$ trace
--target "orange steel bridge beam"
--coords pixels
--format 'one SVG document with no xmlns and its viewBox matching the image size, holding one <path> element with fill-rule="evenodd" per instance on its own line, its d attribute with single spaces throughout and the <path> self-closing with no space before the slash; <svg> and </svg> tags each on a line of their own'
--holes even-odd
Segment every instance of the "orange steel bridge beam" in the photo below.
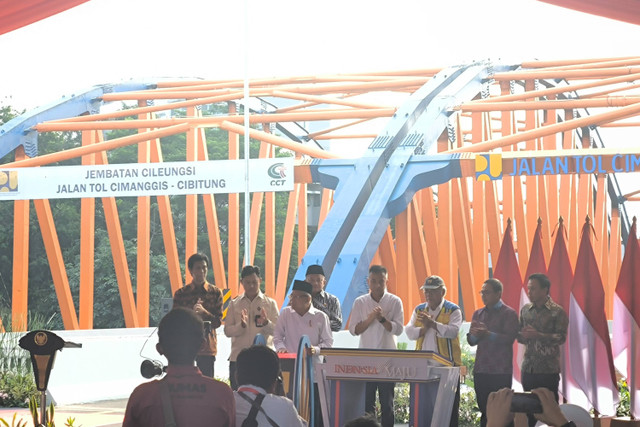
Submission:
<svg viewBox="0 0 640 427">
<path fill-rule="evenodd" d="M 124 244 L 117 206 L 115 197 L 102 197 L 102 203 L 104 212 L 107 231 L 109 238 L 116 277 L 119 289 L 125 323 L 125 327 L 138 327 L 138 322 L 136 306 L 133 294 L 132 286 Z M 106 152 L 102 151 L 96 158 L 96 164 L 100 164 L 104 165 L 108 164 Z M 99 142 L 103 134 L 98 134 Z M 100 142 L 94 145 L 103 144 Z"/>
<path fill-rule="evenodd" d="M 275 89 L 273 92 L 272 96 L 291 99 L 314 102 L 318 104 L 330 104 L 341 105 L 355 108 L 366 109 L 380 109 L 389 108 L 387 105 L 377 105 L 353 101 L 349 101 L 335 97 L 319 96 L 303 94 Z"/>
<path fill-rule="evenodd" d="M 276 207 L 275 192 L 268 192 L 265 196 L 265 245 L 264 249 L 265 253 L 265 272 L 264 276 L 265 286 L 265 293 L 274 299 L 276 295 L 276 232 L 276 224 L 275 217 Z M 268 151 L 266 157 L 274 157 L 274 146 L 268 145 Z"/>
<path fill-rule="evenodd" d="M 526 99 L 537 98 L 564 93 L 616 84 L 631 82 L 640 78 L 640 73 L 634 74 L 581 83 L 545 89 L 541 89 L 534 91 L 523 93 L 511 94 L 507 91 L 503 90 L 502 95 L 498 96 L 474 101 L 474 103 L 495 102 L 503 102 L 518 101 Z M 503 80 L 500 82 L 501 88 L 504 83 L 508 89 L 510 81 Z"/>
<path fill-rule="evenodd" d="M 612 88 L 596 92 L 583 93 L 580 95 L 582 99 L 597 98 L 603 98 L 617 92 L 623 92 L 630 91 L 635 89 L 640 88 L 640 84 L 627 84 L 627 85 L 616 87 L 618 88 Z"/>
<path fill-rule="evenodd" d="M 168 273 L 172 296 L 183 284 L 183 280 L 177 248 L 177 244 L 169 196 L 165 195 L 160 195 L 156 197 L 158 205 L 158 209 L 162 232 L 163 240 L 167 262 Z M 163 161 L 162 153 L 159 139 L 155 138 L 151 145 L 151 161 L 155 163 L 159 163 Z"/>
<path fill-rule="evenodd" d="M 487 201 L 485 191 L 485 181 L 479 181 L 475 180 L 472 184 L 473 194 L 473 219 L 470 230 L 475 238 L 471 247 L 473 272 L 473 283 L 474 288 L 488 277 L 487 237 L 486 205 Z M 479 141 L 488 138 L 488 125 L 485 129 L 484 113 L 477 113 L 471 115 L 472 125 L 472 141 Z"/>
<path fill-rule="evenodd" d="M 513 189 L 516 184 L 516 178 L 509 176 L 503 177 L 503 218 L 514 218 L 514 206 Z M 512 112 L 500 112 L 501 130 L 502 137 L 508 136 L 513 134 L 515 125 L 514 120 L 514 116 Z M 510 92 L 510 83 L 506 81 L 499 82 L 502 95 Z M 513 146 L 504 146 L 502 152 L 515 150 Z M 504 227 L 499 225 L 501 235 Z M 497 257 L 498 253 L 495 254 Z"/>
<path fill-rule="evenodd" d="M 243 98 L 243 92 L 233 92 L 228 94 L 203 98 L 199 98 L 183 101 L 178 101 L 165 104 L 132 108 L 113 112 L 78 116 L 69 118 L 52 120 L 47 123 L 62 123 L 96 121 L 106 120 L 120 118 L 130 117 L 152 113 L 190 107 L 199 105 L 212 104 Z"/>
<path fill-rule="evenodd" d="M 302 111 L 308 108 L 319 105 L 321 104 L 317 102 L 305 102 L 303 103 L 286 107 L 277 108 L 274 112 L 277 113 L 282 113 L 294 111 Z M 348 98 L 354 96 L 361 95 L 359 94 L 343 94 L 341 99 L 344 98 Z"/>
<path fill-rule="evenodd" d="M 497 260 L 503 238 L 499 205 L 498 207 L 499 201 L 495 189 L 495 182 L 487 182 L 485 185 L 485 194 L 487 198 L 486 207 L 487 212 L 486 215 L 489 246 L 489 250 L 492 260 Z"/>
<path fill-rule="evenodd" d="M 580 118 L 570 120 L 560 123 L 522 132 L 490 141 L 481 142 L 468 146 L 453 149 L 448 151 L 448 153 L 463 152 L 481 152 L 490 150 L 515 144 L 519 142 L 546 136 L 558 132 L 562 132 L 575 129 L 617 120 L 635 115 L 640 114 L 640 105 L 636 104 L 626 107 L 621 107 L 615 110 Z"/>
<path fill-rule="evenodd" d="M 390 227 L 388 227 L 382 239 L 378 249 L 381 264 L 387 269 L 388 275 L 388 289 L 390 293 L 397 294 L 397 285 L 398 281 L 397 266 L 397 257 L 393 235 Z"/>
<path fill-rule="evenodd" d="M 137 196 L 137 231 L 136 276 L 136 304 L 139 327 L 149 327 L 150 267 L 150 196 Z M 138 154 L 138 164 L 151 163 L 151 140 L 137 144 Z M 150 112 L 138 116 L 139 119 L 152 119 Z M 139 133 L 143 134 L 151 129 L 139 129 Z M 145 101 L 139 101 L 139 106 L 147 105 Z"/>
<path fill-rule="evenodd" d="M 640 126 L 640 122 L 619 122 L 617 123 L 609 123 L 601 124 L 600 127 L 633 127 Z"/>
<path fill-rule="evenodd" d="M 441 276 L 449 288 L 454 284 L 458 282 L 456 261 L 454 256 L 455 250 L 452 229 L 453 226 L 452 221 L 453 214 L 451 202 L 452 202 L 452 180 L 438 185 L 438 201 L 437 205 L 438 223 L 438 236 L 439 248 L 438 269 L 435 274 Z M 448 136 L 445 134 L 438 139 L 438 151 L 441 152 L 447 149 L 449 145 Z"/>
<path fill-rule="evenodd" d="M 410 285 L 412 307 L 416 305 L 421 301 L 420 288 L 428 276 L 431 270 L 427 256 L 427 247 L 423 230 L 421 210 L 419 206 L 419 198 L 415 198 L 409 203 L 411 243 L 411 256 L 414 274 L 414 280 Z M 407 309 L 406 323 L 410 320 L 410 311 Z"/>
<path fill-rule="evenodd" d="M 284 148 L 292 150 L 300 154 L 306 154 L 318 158 L 323 158 L 327 159 L 332 158 L 340 158 L 342 157 L 327 151 L 303 145 L 269 133 L 253 129 L 249 129 L 249 137 Z M 220 124 L 220 128 L 231 132 L 244 133 L 244 127 L 228 122 L 224 122 Z"/>
<path fill-rule="evenodd" d="M 297 221 L 298 252 L 297 259 L 302 260 L 303 259 L 308 247 L 308 239 L 307 230 L 308 226 L 307 203 L 307 183 L 299 183 L 300 187 L 300 194 L 298 198 Z"/>
<path fill-rule="evenodd" d="M 29 239 L 30 229 L 29 225 L 30 211 L 29 200 L 14 200 L 13 237 L 13 263 L 12 286 L 12 306 L 11 327 L 13 332 L 17 332 L 26 331 L 28 326 L 28 284 L 29 262 Z M 15 160 L 20 161 L 26 157 L 23 146 L 19 145 L 15 151 Z"/>
<path fill-rule="evenodd" d="M 239 215 L 240 209 L 240 194 L 236 193 L 228 194 L 228 243 L 227 250 L 228 282 L 231 293 L 233 299 L 239 292 L 240 236 L 240 219 Z M 241 125 L 235 129 L 221 128 L 228 131 L 228 160 L 240 160 L 239 135 L 244 134 L 245 130 Z M 229 113 L 231 115 L 238 114 L 236 103 L 228 103 Z"/>
<path fill-rule="evenodd" d="M 191 127 L 189 124 L 184 123 L 151 131 L 141 134 L 132 135 L 113 139 L 88 146 L 79 147 L 40 156 L 12 162 L 3 165 L 4 168 L 32 167 L 45 165 L 75 158 L 85 155 L 104 152 L 113 149 L 143 142 L 153 138 L 158 138 L 184 132 Z M 90 128 L 84 130 L 95 130 Z"/>
<path fill-rule="evenodd" d="M 256 192 L 252 195 L 250 218 L 250 259 L 245 261 L 245 264 L 253 264 L 258 238 L 262 213 L 262 208 L 265 192 Z M 271 145 L 261 141 L 259 152 L 259 158 L 268 158 Z M 269 124 L 263 124 L 264 132 L 269 133 Z"/>
<path fill-rule="evenodd" d="M 234 96 L 230 99 L 242 99 L 244 93 L 235 89 L 227 89 L 225 90 L 191 91 L 179 90 L 168 90 L 164 91 L 160 90 L 148 90 L 123 92 L 103 94 L 101 98 L 106 102 L 128 101 L 149 100 L 171 100 L 176 99 L 194 100 L 211 98 L 218 102 L 223 102 L 225 99 L 215 99 L 219 97 L 227 97 Z M 250 88 L 250 96 L 267 96 L 271 94 L 271 89 Z"/>
<path fill-rule="evenodd" d="M 622 67 L 618 68 L 600 68 L 584 70 L 547 70 L 543 69 L 535 70 L 528 70 L 504 72 L 496 73 L 491 76 L 495 81 L 506 80 L 551 79 L 598 79 L 615 76 L 635 74 L 640 72 L 640 67 Z"/>
<path fill-rule="evenodd" d="M 32 128 L 40 132 L 64 131 L 101 130 L 151 128 L 170 128 L 178 124 L 185 125 L 189 127 L 220 127 L 223 122 L 242 124 L 242 116 L 217 116 L 213 117 L 192 117 L 146 120 L 117 120 L 77 122 L 47 122 L 36 125 Z M 313 110 L 301 112 L 280 114 L 276 113 L 270 114 L 254 114 L 249 117 L 250 124 L 278 122 L 312 121 L 323 120 L 354 119 L 389 117 L 396 113 L 396 108 L 385 108 L 383 109 L 335 109 L 327 111 L 321 110 Z"/>
<path fill-rule="evenodd" d="M 349 123 L 337 126 L 330 128 L 324 129 L 320 131 L 310 133 L 306 136 L 310 139 L 314 139 L 319 136 L 334 132 L 335 131 L 356 125 L 362 123 L 369 121 L 371 119 L 360 119 L 362 120 L 357 120 Z"/>
<path fill-rule="evenodd" d="M 635 96 L 608 96 L 605 98 L 595 98 L 564 100 L 529 101 L 511 102 L 485 102 L 476 104 L 472 102 L 462 104 L 453 109 L 468 112 L 514 111 L 519 110 L 529 111 L 530 110 L 546 110 L 576 108 L 589 108 L 616 107 L 632 105 L 640 102 L 640 96 Z"/>
<path fill-rule="evenodd" d="M 429 187 L 421 190 L 418 194 L 419 194 L 422 200 L 421 207 L 422 223 L 422 227 L 425 238 L 430 243 L 426 245 L 426 251 L 428 270 L 429 275 L 435 274 L 435 271 L 437 271 L 439 260 L 438 232 L 436 211 L 433 192 L 433 188 Z"/>
<path fill-rule="evenodd" d="M 381 81 L 354 83 L 319 84 L 309 85 L 282 85 L 280 89 L 293 92 L 299 92 L 311 94 L 326 93 L 332 93 L 344 91 L 352 93 L 355 92 L 369 92 L 379 90 L 388 90 L 414 86 L 422 86 L 432 78 L 430 77 L 398 77 L 393 79 L 386 79 Z"/>
<path fill-rule="evenodd" d="M 545 68 L 552 67 L 567 66 L 581 64 L 596 64 L 605 61 L 625 60 L 634 59 L 638 56 L 630 56 L 628 57 L 598 58 L 575 59 L 565 60 L 551 60 L 543 61 L 545 60 L 525 61 L 520 65 L 524 68 Z"/>
<path fill-rule="evenodd" d="M 79 329 L 93 329 L 93 318 L 95 275 L 94 276 L 95 264 L 95 198 L 81 198 L 80 264 L 79 303 Z M 82 134 L 82 145 L 86 146 L 95 144 L 97 139 L 96 133 L 91 131 L 84 131 Z M 91 154 L 82 157 L 82 165 L 95 165 L 95 155 Z"/>
<path fill-rule="evenodd" d="M 527 253 L 531 247 L 531 241 L 528 236 L 534 236 L 534 231 L 539 217 L 538 206 L 538 179 L 534 176 L 526 176 L 525 179 L 526 198 L 530 203 L 522 205 L 525 210 L 525 223 L 520 225 L 527 227 L 527 234 L 524 235 L 525 241 L 521 243 L 526 247 Z M 538 129 L 538 123 L 536 111 L 525 111 L 525 132 L 534 129 Z M 533 152 L 539 149 L 537 138 L 530 138 L 525 143 L 526 151 Z M 525 83 L 525 91 L 529 92 L 535 89 L 535 84 L 533 80 L 527 80 Z M 520 243 L 520 234 L 518 231 L 518 243 Z M 527 272 L 526 271 L 527 260 L 523 273 Z M 531 200 L 536 201 L 531 204 Z"/>
<path fill-rule="evenodd" d="M 605 295 L 605 307 L 607 318 L 613 318 L 613 296 L 615 288 L 611 286 L 611 281 L 608 279 L 610 274 L 608 261 L 609 255 L 609 244 L 610 240 L 608 228 L 609 224 L 606 205 L 608 200 L 607 177 L 605 174 L 598 174 L 596 179 L 597 181 L 597 188 L 594 218 L 594 224 L 597 240 L 594 245 L 594 251 L 598 262 Z"/>
<path fill-rule="evenodd" d="M 414 76 L 427 76 L 432 77 L 443 69 L 441 68 L 430 68 L 428 69 L 421 69 L 375 72 L 354 73 L 340 74 L 332 76 L 307 76 L 279 77 L 255 79 L 250 80 L 250 86 L 263 85 L 275 85 L 285 83 L 289 83 L 292 81 L 313 83 L 316 79 L 325 78 L 331 78 L 337 81 L 343 81 L 351 78 L 364 79 L 378 79 Z M 244 81 L 236 79 L 223 79 L 219 80 L 175 81 L 157 82 L 157 88 L 164 88 L 178 86 L 186 86 L 215 85 L 220 88 L 233 87 L 242 87 Z"/>
<path fill-rule="evenodd" d="M 191 273 L 188 268 L 188 258 L 195 253 L 199 251 L 197 239 L 198 194 L 187 194 L 185 197 L 185 240 L 184 244 L 185 250 L 185 258 L 184 262 L 185 268 L 186 283 L 190 283 L 192 279 Z M 190 128 L 186 133 L 186 161 L 198 161 L 198 140 L 195 128 Z M 196 116 L 196 110 L 194 106 L 187 109 L 187 115 L 192 116 Z"/>
<path fill-rule="evenodd" d="M 369 92 L 377 90 L 387 90 L 415 86 L 421 86 L 431 79 L 431 77 L 409 77 L 405 78 L 400 77 L 392 79 L 385 79 L 369 82 L 350 82 L 297 84 L 297 83 L 279 85 L 280 90 L 310 94 L 323 94 L 341 92 Z M 174 90 L 136 91 L 104 94 L 102 98 L 106 101 L 119 101 L 145 99 L 189 99 L 200 98 L 218 95 L 225 93 L 218 90 L 185 90 L 182 87 L 181 90 Z M 250 96 L 255 96 L 250 90 Z M 227 93 L 232 91 L 228 89 Z"/>
<path fill-rule="evenodd" d="M 59 305 L 64 326 L 68 330 L 75 330 L 79 329 L 78 319 L 76 313 L 63 258 L 52 214 L 50 205 L 48 200 L 33 200 L 40 226 L 45 249 L 51 270 L 53 282 Z"/>
<path fill-rule="evenodd" d="M 378 136 L 378 134 L 352 134 L 348 135 L 330 135 L 320 136 L 313 139 L 318 140 L 322 140 L 343 139 L 369 139 L 373 140 L 374 138 Z"/>
<path fill-rule="evenodd" d="M 411 214 L 409 205 L 408 209 L 402 212 L 395 217 L 396 234 L 395 237 L 395 244 L 397 259 L 397 279 L 396 294 L 408 308 L 404 312 L 404 323 L 408 322 L 412 312 L 410 308 L 415 307 L 413 297 L 412 288 L 416 287 L 416 280 L 412 271 L 413 271 L 411 222 L 409 218 Z"/>
<path fill-rule="evenodd" d="M 321 203 L 319 217 L 318 226 L 318 230 L 319 230 L 327 215 L 330 209 L 332 204 L 333 190 L 323 188 L 322 193 Z"/>
<path fill-rule="evenodd" d="M 552 249 L 551 227 L 555 224 L 559 217 L 558 197 L 559 191 L 557 178 L 553 176 L 547 176 L 543 178 L 543 188 L 545 200 L 544 218 L 542 224 L 542 244 L 547 264 L 551 257 Z M 557 134 L 553 134 L 542 137 L 542 150 L 556 150 L 558 145 L 557 142 Z M 547 126 L 556 124 L 558 115 L 556 111 L 550 111 L 547 115 L 543 126 Z"/>
<path fill-rule="evenodd" d="M 609 288 L 615 290 L 621 265 L 621 246 L 619 242 L 621 242 L 620 217 L 620 213 L 617 205 L 611 207 L 610 236 L 610 241 L 611 243 L 609 251 L 609 255 L 606 261 L 608 264 L 609 278 L 608 276 L 609 284 Z M 611 308 L 607 313 L 607 319 L 612 319 L 613 301 L 611 299 L 611 305 L 606 305 L 606 308 Z"/>
<path fill-rule="evenodd" d="M 214 282 L 220 289 L 227 289 L 228 287 L 224 264 L 224 256 L 222 250 L 221 239 L 214 194 L 209 193 L 207 194 L 202 194 L 202 203 L 204 208 L 206 227 L 208 234 L 210 253 L 211 258 L 209 267 L 213 270 Z M 205 137 L 203 129 L 199 129 L 198 148 L 198 158 L 205 162 L 209 160 Z"/>
<path fill-rule="evenodd" d="M 452 180 L 452 189 L 451 193 L 453 218 L 452 225 L 455 242 L 455 252 L 457 259 L 459 277 L 462 293 L 462 297 L 465 303 L 466 320 L 470 320 L 472 314 L 478 305 L 478 301 L 477 293 L 474 289 L 473 270 L 472 262 L 473 256 L 472 249 L 473 243 L 471 237 L 471 228 L 467 214 L 468 210 L 464 208 L 464 204 L 465 198 L 463 194 L 462 181 L 462 177 Z M 457 277 L 453 275 L 447 294 L 456 301 L 460 300 Z"/>
<path fill-rule="evenodd" d="M 296 211 L 300 190 L 300 184 L 294 184 L 294 190 L 290 192 L 287 210 L 284 230 L 277 278 L 275 298 L 278 306 L 282 306 L 284 302 L 286 292 L 289 267 L 290 263 L 295 226 Z"/>
<path fill-rule="evenodd" d="M 563 70 L 586 69 L 604 68 L 619 67 L 625 67 L 633 65 L 640 65 L 640 58 L 636 57 L 631 58 L 619 59 L 604 60 L 595 62 L 588 62 L 576 64 L 559 65 L 557 66 L 545 67 L 545 69 L 550 70 Z M 525 67 L 522 65 L 523 68 L 540 68 L 538 67 Z"/>
</svg>

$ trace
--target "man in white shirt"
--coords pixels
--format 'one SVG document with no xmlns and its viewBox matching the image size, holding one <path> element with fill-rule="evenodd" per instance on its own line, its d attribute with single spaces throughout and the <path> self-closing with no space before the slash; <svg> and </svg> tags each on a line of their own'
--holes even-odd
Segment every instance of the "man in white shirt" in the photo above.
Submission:
<svg viewBox="0 0 640 427">
<path fill-rule="evenodd" d="M 415 308 L 411 318 L 405 329 L 408 338 L 416 341 L 416 350 L 433 351 L 453 361 L 455 366 L 461 366 L 461 349 L 458 335 L 462 321 L 462 314 L 460 308 L 455 304 L 443 298 L 446 293 L 446 287 L 442 278 L 434 275 L 428 277 L 422 287 L 426 301 Z M 453 406 L 450 427 L 458 426 L 458 412 L 460 393 L 458 385 Z"/>
<path fill-rule="evenodd" d="M 388 276 L 386 268 L 380 265 L 372 265 L 369 270 L 367 281 L 370 292 L 357 298 L 353 304 L 349 329 L 352 335 L 359 336 L 359 348 L 376 349 L 396 349 L 396 337 L 403 332 L 403 307 L 400 298 L 386 291 Z M 365 412 L 373 414 L 375 405 L 376 391 L 378 391 L 381 410 L 381 423 L 383 427 L 392 427 L 394 423 L 394 417 L 393 404 L 395 383 L 387 382 L 367 382 L 365 394 Z"/>
<path fill-rule="evenodd" d="M 285 397 L 274 394 L 276 389 L 277 381 L 281 381 L 280 370 L 280 362 L 276 353 L 268 347 L 258 345 L 244 349 L 237 355 L 237 378 L 239 386 L 238 390 L 234 392 L 236 408 L 236 427 L 240 427 L 251 411 L 254 401 L 260 394 L 264 396 L 259 408 L 256 413 L 257 426 L 306 427 L 307 423 L 299 415 L 292 401 Z"/>
<path fill-rule="evenodd" d="M 273 343 L 277 352 L 297 353 L 301 336 L 308 335 L 312 348 L 311 353 L 316 356 L 314 360 L 318 361 L 320 351 L 322 347 L 328 348 L 333 346 L 333 340 L 328 315 L 314 308 L 311 303 L 312 295 L 312 285 L 305 281 L 295 280 L 290 296 L 290 305 L 283 308 L 277 321 L 274 332 Z"/>
<path fill-rule="evenodd" d="M 272 336 L 278 316 L 278 308 L 276 302 L 260 291 L 260 270 L 258 266 L 246 265 L 241 272 L 241 283 L 245 292 L 238 296 L 230 302 L 225 321 L 224 332 L 226 336 L 231 338 L 231 351 L 229 359 L 229 377 L 232 389 L 237 390 L 236 374 L 236 358 L 242 349 L 250 347 L 258 333 L 263 334 L 268 346 L 272 346 Z"/>
</svg>

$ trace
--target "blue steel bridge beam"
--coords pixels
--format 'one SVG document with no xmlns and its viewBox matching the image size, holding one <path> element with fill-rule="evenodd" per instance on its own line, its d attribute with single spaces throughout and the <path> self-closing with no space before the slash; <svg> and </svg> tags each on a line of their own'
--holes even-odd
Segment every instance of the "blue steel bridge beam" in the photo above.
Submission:
<svg viewBox="0 0 640 427">
<path fill-rule="evenodd" d="M 427 152 L 434 151 L 439 136 L 446 130 L 449 116 L 454 105 L 473 98 L 484 88 L 486 80 L 495 69 L 480 63 L 469 66 L 459 67 L 442 71 L 415 93 L 400 109 L 383 134 L 374 140 L 367 155 L 360 161 L 356 161 L 350 174 L 346 172 L 346 165 L 342 164 L 338 172 L 335 164 L 325 160 L 312 163 L 312 174 L 320 183 L 332 181 L 324 175 L 333 175 L 333 184 L 337 190 L 334 206 L 310 246 L 294 278 L 302 279 L 308 265 L 316 263 L 321 264 L 329 277 L 327 291 L 337 296 L 342 303 L 343 318 L 348 319 L 354 298 L 367 292 L 365 279 L 372 259 L 392 218 L 404 210 L 416 191 L 461 175 L 458 157 L 438 155 L 418 157 L 423 161 L 413 162 L 415 149 L 420 145 Z M 407 119 L 398 124 L 398 117 Z"/>
<path fill-rule="evenodd" d="M 101 98 L 106 93 L 110 93 L 149 89 L 155 87 L 155 83 L 135 82 L 129 82 L 120 84 L 98 86 L 78 94 L 65 97 L 44 106 L 36 108 L 14 118 L 0 127 L 0 158 L 14 151 L 18 146 L 23 145 L 27 156 L 35 158 L 38 154 L 38 132 L 31 128 L 37 124 L 47 121 L 79 116 L 86 113 L 97 114 L 103 102 Z"/>
<path fill-rule="evenodd" d="M 327 276 L 331 276 L 343 247 L 379 179 L 386 169 L 395 149 L 400 146 L 431 101 L 453 81 L 465 68 L 457 67 L 440 73 L 412 95 L 405 104 L 398 109 L 382 134 L 375 138 L 368 150 L 362 157 L 351 162 L 345 162 L 314 160 L 310 166 L 313 181 L 335 190 L 334 205 L 325 219 L 321 228 L 309 246 L 293 279 L 304 279 L 306 268 L 313 263 L 322 265 Z M 338 299 L 344 297 L 344 290 L 341 297 L 338 293 Z"/>
</svg>

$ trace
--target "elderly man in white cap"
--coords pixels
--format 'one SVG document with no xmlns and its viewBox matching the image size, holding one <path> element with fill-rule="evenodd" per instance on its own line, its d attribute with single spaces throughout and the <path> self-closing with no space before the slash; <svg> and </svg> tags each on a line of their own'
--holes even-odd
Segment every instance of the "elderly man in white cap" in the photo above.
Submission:
<svg viewBox="0 0 640 427">
<path fill-rule="evenodd" d="M 428 277 L 422 287 L 426 301 L 415 308 L 409 322 L 405 327 L 405 331 L 408 338 L 416 341 L 416 350 L 433 351 L 451 360 L 455 366 L 461 366 L 461 348 L 458 334 L 462 323 L 462 314 L 460 308 L 455 304 L 445 299 L 446 287 L 442 278 L 434 275 Z M 456 397 L 454 401 L 450 426 L 458 427 L 458 413 L 460 394 L 458 386 L 456 393 Z"/>
</svg>

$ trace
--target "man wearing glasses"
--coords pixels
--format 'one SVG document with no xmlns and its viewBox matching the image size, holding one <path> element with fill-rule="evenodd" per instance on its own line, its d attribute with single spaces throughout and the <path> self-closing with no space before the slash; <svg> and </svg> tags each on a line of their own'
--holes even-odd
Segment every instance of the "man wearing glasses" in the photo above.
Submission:
<svg viewBox="0 0 640 427">
<path fill-rule="evenodd" d="M 517 312 L 502 302 L 501 297 L 504 285 L 497 279 L 493 278 L 484 282 L 480 293 L 485 306 L 474 312 L 467 339 L 468 343 L 472 346 L 477 345 L 476 357 L 474 367 L 474 385 L 478 406 L 481 412 L 481 427 L 485 427 L 487 423 L 487 406 L 489 393 L 505 388 L 511 388 L 513 372 L 512 362 L 513 356 L 513 343 L 518 333 L 519 328 Z"/>
<path fill-rule="evenodd" d="M 405 331 L 408 338 L 416 341 L 416 350 L 430 351 L 435 352 L 453 361 L 454 366 L 462 366 L 461 349 L 458 335 L 462 320 L 462 314 L 460 308 L 455 304 L 443 298 L 446 293 L 446 287 L 441 277 L 433 275 L 428 277 L 421 289 L 424 291 L 426 302 L 419 305 L 414 309 L 411 319 L 405 327 Z M 458 385 L 452 411 L 450 427 L 457 427 L 460 395 L 459 385 Z"/>
</svg>

